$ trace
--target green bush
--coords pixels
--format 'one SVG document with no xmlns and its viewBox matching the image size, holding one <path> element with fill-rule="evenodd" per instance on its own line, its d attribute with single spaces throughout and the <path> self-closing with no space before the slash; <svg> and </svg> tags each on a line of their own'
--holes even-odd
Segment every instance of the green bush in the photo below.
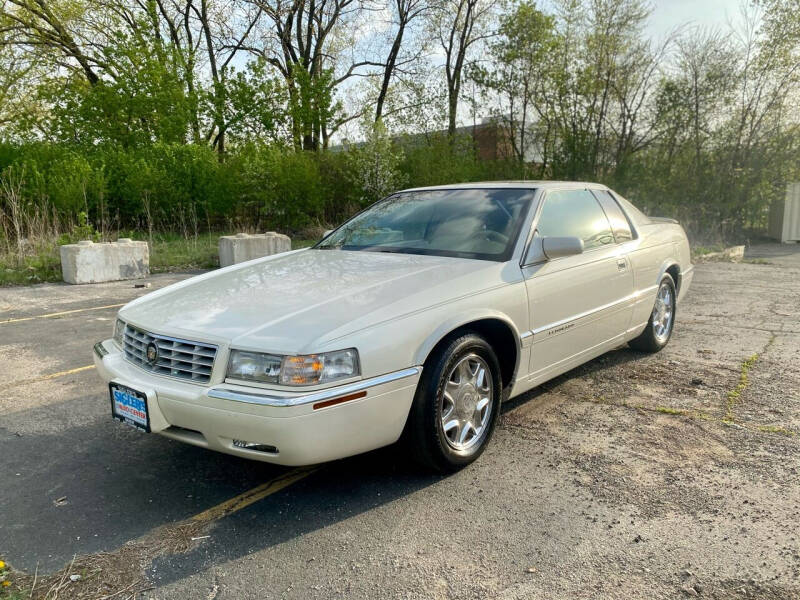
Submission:
<svg viewBox="0 0 800 600">
<path fill-rule="evenodd" d="M 278 146 L 247 145 L 226 163 L 224 169 L 228 170 L 227 179 L 231 182 L 234 193 L 226 204 L 229 213 L 225 216 L 236 225 L 261 229 L 274 229 L 290 231 L 304 227 L 323 216 L 324 193 L 316 155 L 312 153 L 287 151 Z"/>
<path fill-rule="evenodd" d="M 110 144 L 84 147 L 43 142 L 20 144 L 0 143 L 0 177 L 22 177 L 22 202 L 13 210 L 24 210 L 27 219 L 19 237 L 28 238 L 42 232 L 74 233 L 73 227 L 92 226 L 103 239 L 124 228 L 146 231 L 150 240 L 156 231 L 196 238 L 202 231 L 277 230 L 294 235 L 314 232 L 341 222 L 394 187 L 413 187 L 471 181 L 521 179 L 530 175 L 517 160 L 487 160 L 478 158 L 469 135 L 451 140 L 444 135 L 410 136 L 396 140 L 378 134 L 364 144 L 320 152 L 298 151 L 281 145 L 249 144 L 232 148 L 223 160 L 207 145 L 160 143 L 132 147 Z M 664 169 L 665 159 L 654 152 L 642 154 L 603 180 L 650 214 L 678 218 L 694 240 L 714 243 L 735 237 L 737 231 L 763 229 L 770 202 L 786 193 L 782 182 L 794 175 L 787 173 L 771 180 L 757 164 L 741 171 L 733 182 L 725 177 L 722 166 L 730 158 L 722 151 L 709 154 L 702 173 L 691 172 L 692 156 L 676 153 Z M 16 228 L 9 219 L 10 205 L 0 193 L 0 242 L 4 248 L 17 247 Z M 797 146 L 787 142 L 785 152 L 794 152 Z"/>
<path fill-rule="evenodd" d="M 408 185 L 412 187 L 464 182 L 511 179 L 520 179 L 524 178 L 520 164 L 514 160 L 488 160 L 480 159 L 474 149 L 472 138 L 468 136 L 461 136 L 452 141 L 445 135 L 435 135 L 429 138 L 412 137 L 401 141 L 405 149 L 405 157 L 399 168 L 407 175 Z"/>
</svg>

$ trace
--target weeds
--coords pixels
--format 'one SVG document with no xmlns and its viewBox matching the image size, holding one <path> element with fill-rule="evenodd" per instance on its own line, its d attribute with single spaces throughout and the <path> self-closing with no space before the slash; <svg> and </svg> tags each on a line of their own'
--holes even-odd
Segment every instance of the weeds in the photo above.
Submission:
<svg viewBox="0 0 800 600">
<path fill-rule="evenodd" d="M 736 403 L 749 385 L 749 379 L 748 375 L 750 370 L 759 359 L 760 353 L 756 353 L 741 362 L 739 378 L 736 386 L 732 389 L 728 391 L 726 398 L 726 414 L 722 421 L 728 423 L 734 423 L 734 418 L 733 412 Z M 768 350 L 775 340 L 775 334 L 772 334 L 763 349 L 761 355 Z"/>
<path fill-rule="evenodd" d="M 733 411 L 734 407 L 744 390 L 748 387 L 749 383 L 748 375 L 749 371 L 759 358 L 759 354 L 755 353 L 741 363 L 739 379 L 737 385 L 727 393 L 727 399 L 726 414 L 722 421 L 730 422 L 734 422 Z"/>
<path fill-rule="evenodd" d="M 219 267 L 218 250 L 218 244 L 219 234 L 200 234 L 196 237 L 185 238 L 175 234 L 155 234 L 150 249 L 150 264 L 151 272 L 155 273 L 197 269 L 210 269 Z M 135 239 L 140 236 L 135 231 L 126 236 Z"/>
<path fill-rule="evenodd" d="M 711 419 L 709 415 L 701 411 L 688 409 L 679 409 L 663 406 L 651 407 L 641 403 L 635 404 L 631 404 L 624 400 L 620 401 L 616 401 L 608 399 L 603 395 L 598 397 L 589 397 L 586 401 L 597 404 L 622 408 L 634 409 L 639 411 L 660 413 L 675 416 L 680 416 L 695 419 L 706 420 Z"/>
<path fill-rule="evenodd" d="M 152 588 L 143 571 L 146 565 L 159 556 L 182 553 L 191 548 L 199 532 L 208 525 L 190 520 L 163 526 L 112 551 L 74 557 L 70 564 L 57 572 L 49 575 L 33 575 L 17 572 L 13 584 L 5 588 L 0 588 L 0 600 L 19 600 L 23 598 L 35 600 L 94 600 L 106 598 L 131 599 Z M 74 574 L 81 577 L 73 579 Z"/>
<path fill-rule="evenodd" d="M 678 409 L 662 406 L 657 406 L 654 410 L 657 412 L 664 414 L 672 415 L 689 416 L 693 415 L 692 411 L 682 409 Z"/>
<path fill-rule="evenodd" d="M 15 285 L 28 285 L 37 283 L 58 281 L 62 280 L 59 246 L 87 239 L 97 242 L 102 241 L 102 237 L 89 221 L 86 212 L 78 213 L 78 222 L 65 228 L 67 233 L 58 234 L 59 226 L 55 215 L 48 216 L 34 208 L 32 212 L 22 212 L 22 224 L 13 226 L 15 231 L 22 231 L 27 237 L 18 238 L 16 243 L 13 247 L 6 236 L 6 252 L 0 251 L 0 286 Z M 6 216 L 11 222 L 17 217 L 10 217 Z M 8 235 L 8 226 L 4 232 Z M 1 222 L 4 214 L 0 214 Z"/>
<path fill-rule="evenodd" d="M 0 286 L 17 285 L 28 285 L 37 283 L 58 281 L 62 279 L 59 253 L 57 244 L 52 243 L 39 243 L 36 248 L 29 250 L 27 254 L 20 258 L 15 253 L 0 253 Z"/>
<path fill-rule="evenodd" d="M 770 433 L 774 433 L 792 437 L 796 436 L 797 432 L 791 430 L 780 426 L 764 425 L 758 425 L 757 428 L 760 431 Z"/>
<path fill-rule="evenodd" d="M 18 588 L 17 584 L 12 577 L 11 569 L 8 567 L 4 561 L 0 560 L 0 600 L 20 600 L 25 597 L 23 591 Z"/>
</svg>

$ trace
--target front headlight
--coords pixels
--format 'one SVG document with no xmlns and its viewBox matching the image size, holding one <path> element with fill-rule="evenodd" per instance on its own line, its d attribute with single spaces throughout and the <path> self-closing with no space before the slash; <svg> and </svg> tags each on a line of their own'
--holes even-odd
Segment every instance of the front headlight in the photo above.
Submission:
<svg viewBox="0 0 800 600">
<path fill-rule="evenodd" d="M 122 349 L 124 342 L 124 333 L 126 325 L 125 322 L 118 318 L 117 317 L 115 324 L 113 338 L 114 342 Z"/>
<path fill-rule="evenodd" d="M 274 355 L 236 350 L 232 350 L 230 356 L 227 375 L 230 378 L 266 383 L 277 383 L 279 379 L 282 357 Z"/>
<path fill-rule="evenodd" d="M 266 383 L 278 383 L 291 386 L 322 384 L 340 379 L 353 377 L 360 374 L 358 354 L 355 348 L 337 351 L 303 356 L 283 356 L 236 350 L 231 350 L 227 374 L 227 378 Z"/>
</svg>

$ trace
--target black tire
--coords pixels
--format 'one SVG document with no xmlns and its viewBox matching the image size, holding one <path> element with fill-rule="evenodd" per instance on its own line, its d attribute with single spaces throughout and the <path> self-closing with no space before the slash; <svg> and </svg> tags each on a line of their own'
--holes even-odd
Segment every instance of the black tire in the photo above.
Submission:
<svg viewBox="0 0 800 600">
<path fill-rule="evenodd" d="M 654 353 L 659 351 L 665 347 L 669 341 L 673 332 L 676 314 L 676 301 L 677 297 L 675 283 L 671 275 L 665 274 L 662 278 L 657 293 L 657 299 L 645 330 L 636 338 L 629 342 L 629 346 L 634 349 L 643 352 Z M 671 312 L 671 317 L 667 329 L 659 335 L 656 321 L 658 300 L 664 288 L 667 288 L 669 293 L 669 305 Z"/>
<path fill-rule="evenodd" d="M 487 341 L 475 333 L 467 332 L 444 341 L 425 363 L 406 426 L 406 439 L 411 455 L 419 463 L 441 473 L 457 471 L 477 459 L 490 441 L 499 414 L 502 390 L 499 362 L 494 351 Z M 445 386 L 461 364 L 470 360 L 480 369 L 490 377 L 491 386 L 486 394 L 489 400 L 486 421 L 479 434 L 469 441 L 470 447 L 461 449 L 456 448 L 445 433 L 442 421 L 442 411 L 445 404 Z M 468 389 L 461 397 L 472 398 Z"/>
</svg>

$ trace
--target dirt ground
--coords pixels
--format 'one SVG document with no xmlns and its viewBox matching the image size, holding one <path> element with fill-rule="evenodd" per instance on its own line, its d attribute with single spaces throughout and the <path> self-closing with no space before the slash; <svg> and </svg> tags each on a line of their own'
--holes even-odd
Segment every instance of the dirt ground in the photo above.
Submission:
<svg viewBox="0 0 800 600">
<path fill-rule="evenodd" d="M 115 306 L 149 290 L 134 288 L 130 282 L 86 287 L 55 285 L 0 290 L 0 557 L 16 569 L 13 580 L 30 587 L 34 572 L 63 598 L 101 597 L 218 600 L 240 598 L 495 598 L 504 600 L 550 598 L 800 598 L 800 245 L 763 245 L 748 250 L 745 264 L 700 263 L 687 301 L 679 307 L 674 338 L 662 353 L 646 356 L 621 348 L 507 403 L 491 446 L 476 464 L 445 479 L 421 472 L 391 448 L 327 465 L 254 503 L 206 521 L 196 515 L 288 472 L 130 431 L 109 419 L 107 391 L 90 366 L 92 343 L 110 335 Z M 185 275 L 154 276 L 152 290 Z"/>
</svg>

